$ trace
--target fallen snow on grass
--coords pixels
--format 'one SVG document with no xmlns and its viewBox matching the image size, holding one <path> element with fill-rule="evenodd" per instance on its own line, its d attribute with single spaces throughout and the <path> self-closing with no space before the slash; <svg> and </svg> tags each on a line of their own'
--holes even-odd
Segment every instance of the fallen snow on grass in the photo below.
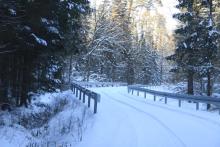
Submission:
<svg viewBox="0 0 220 147">
<path fill-rule="evenodd" d="M 92 117 L 92 113 L 74 97 L 71 91 L 67 91 L 60 93 L 49 93 L 35 97 L 35 99 L 29 107 L 30 108 L 19 108 L 11 112 L 0 112 L 0 117 L 1 121 L 0 126 L 0 142 L 3 147 L 15 147 L 38 146 L 52 146 L 73 145 L 82 140 L 84 130 L 86 129 L 88 123 L 93 121 Z"/>
</svg>

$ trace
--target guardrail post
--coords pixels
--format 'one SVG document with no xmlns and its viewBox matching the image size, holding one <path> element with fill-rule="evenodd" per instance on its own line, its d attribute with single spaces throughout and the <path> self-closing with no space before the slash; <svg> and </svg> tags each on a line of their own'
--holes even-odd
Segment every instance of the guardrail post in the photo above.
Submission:
<svg viewBox="0 0 220 147">
<path fill-rule="evenodd" d="M 73 86 L 73 93 L 75 94 L 76 93 L 75 90 L 75 86 Z"/>
<path fill-rule="evenodd" d="M 139 96 L 139 91 L 137 91 L 137 96 Z"/>
<path fill-rule="evenodd" d="M 144 96 L 146 99 L 146 92 L 144 92 Z"/>
<path fill-rule="evenodd" d="M 199 102 L 196 102 L 196 110 L 199 110 Z"/>
<path fill-rule="evenodd" d="M 207 104 L 207 106 L 206 110 L 208 111 L 211 106 L 208 102 Z"/>
<path fill-rule="evenodd" d="M 72 89 L 72 92 L 74 87 L 72 83 L 71 85 L 71 91 Z"/>
<path fill-rule="evenodd" d="M 76 86 L 76 97 L 78 97 L 78 88 Z"/>
<path fill-rule="evenodd" d="M 83 92 L 83 103 L 85 103 L 85 92 Z"/>
<path fill-rule="evenodd" d="M 78 99 L 83 101 L 83 103 L 86 103 L 86 95 L 88 99 L 88 107 L 91 107 L 91 99 L 95 100 L 94 101 L 94 113 L 98 113 L 97 112 L 98 103 L 100 102 L 100 95 L 89 90 L 84 87 L 80 86 L 76 84 L 73 84 L 72 87 L 69 88 L 73 88 L 71 90 L 73 91 L 77 98 L 80 98 Z"/>
<path fill-rule="evenodd" d="M 132 90 L 132 96 L 134 91 L 135 90 Z"/>
<path fill-rule="evenodd" d="M 156 95 L 154 95 L 154 101 L 156 101 Z"/>
<path fill-rule="evenodd" d="M 165 104 L 167 104 L 167 97 L 165 97 Z"/>
<path fill-rule="evenodd" d="M 181 107 L 181 100 L 178 100 L 178 106 Z"/>
<path fill-rule="evenodd" d="M 88 96 L 88 107 L 90 107 L 91 100 L 90 93 Z"/>
<path fill-rule="evenodd" d="M 81 93 L 82 93 L 80 89 L 79 92 L 80 90 L 79 96 L 79 100 L 81 100 Z"/>
<path fill-rule="evenodd" d="M 94 98 L 94 113 L 97 113 L 97 98 L 98 97 Z"/>
</svg>

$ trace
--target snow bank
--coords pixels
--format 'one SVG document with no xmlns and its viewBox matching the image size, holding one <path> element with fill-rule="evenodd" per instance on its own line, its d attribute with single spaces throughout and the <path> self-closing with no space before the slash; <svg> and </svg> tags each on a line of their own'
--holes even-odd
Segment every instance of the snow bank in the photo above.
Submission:
<svg viewBox="0 0 220 147">
<path fill-rule="evenodd" d="M 0 119 L 3 121 L 0 121 L 0 141 L 4 147 L 11 147 L 36 146 L 46 146 L 49 144 L 54 146 L 54 144 L 59 145 L 73 145 L 82 140 L 84 130 L 87 126 L 87 122 L 91 120 L 92 122 L 92 113 L 76 99 L 73 95 L 71 91 L 67 91 L 60 93 L 48 93 L 39 96 L 35 96 L 34 100 L 29 108 L 18 108 L 11 112 L 0 112 Z"/>
</svg>

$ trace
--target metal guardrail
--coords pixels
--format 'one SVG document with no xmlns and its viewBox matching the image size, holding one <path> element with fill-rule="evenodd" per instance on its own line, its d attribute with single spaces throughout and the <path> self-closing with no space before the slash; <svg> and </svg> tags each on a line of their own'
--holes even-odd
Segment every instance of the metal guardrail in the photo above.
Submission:
<svg viewBox="0 0 220 147">
<path fill-rule="evenodd" d="M 96 93 L 85 88 L 75 83 L 72 83 L 71 85 L 71 89 L 76 96 L 77 97 L 78 97 L 81 102 L 81 99 L 84 104 L 86 101 L 86 96 L 88 100 L 88 106 L 90 109 L 91 103 L 91 99 L 95 100 L 94 101 L 94 113 L 97 113 L 97 106 L 100 101 L 101 97 L 100 94 Z"/>
<path fill-rule="evenodd" d="M 156 101 L 156 96 L 164 97 L 165 99 L 164 101 L 166 105 L 167 103 L 167 99 L 170 98 L 178 100 L 178 104 L 180 108 L 181 106 L 181 102 L 184 101 L 190 101 L 196 103 L 196 110 L 199 110 L 199 103 L 212 104 L 216 106 L 220 109 L 220 98 L 211 97 L 207 96 L 196 96 L 192 95 L 180 94 L 173 93 L 163 92 L 152 90 L 147 89 L 142 86 L 138 85 L 131 85 L 129 86 L 128 87 L 128 93 L 130 93 L 130 91 L 133 95 L 135 90 L 136 92 L 137 90 L 137 94 L 139 97 L 139 92 L 143 92 L 144 94 L 145 99 L 148 92 L 148 94 L 150 94 L 154 96 L 154 101 Z M 219 114 L 220 114 L 220 110 L 219 110 Z"/>
</svg>

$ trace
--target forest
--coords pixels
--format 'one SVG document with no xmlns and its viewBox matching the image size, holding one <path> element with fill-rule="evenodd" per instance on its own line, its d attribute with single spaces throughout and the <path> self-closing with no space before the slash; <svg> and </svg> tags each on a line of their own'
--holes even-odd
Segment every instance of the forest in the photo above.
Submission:
<svg viewBox="0 0 220 147">
<path fill-rule="evenodd" d="M 185 88 L 184 93 L 191 94 L 211 96 L 214 90 L 218 90 L 220 67 L 219 31 L 220 27 L 220 2 L 217 0 L 178 0 L 176 6 L 176 11 L 172 14 L 177 24 L 173 24 L 163 13 L 162 8 L 166 0 L 94 0 L 90 1 L 86 0 L 0 0 L 0 103 L 7 103 L 17 106 L 27 106 L 31 101 L 31 96 L 36 93 L 51 92 L 61 89 L 63 85 L 71 83 L 75 80 L 86 81 L 115 82 L 124 82 L 129 85 L 133 84 L 156 85 L 167 83 L 185 83 Z M 172 29 L 168 28 L 172 25 Z"/>
<path fill-rule="evenodd" d="M 220 147 L 220 141 L 219 137 L 220 127 L 219 117 L 220 113 L 220 0 L 0 0 L 0 147 L 155 147 Z"/>
</svg>

